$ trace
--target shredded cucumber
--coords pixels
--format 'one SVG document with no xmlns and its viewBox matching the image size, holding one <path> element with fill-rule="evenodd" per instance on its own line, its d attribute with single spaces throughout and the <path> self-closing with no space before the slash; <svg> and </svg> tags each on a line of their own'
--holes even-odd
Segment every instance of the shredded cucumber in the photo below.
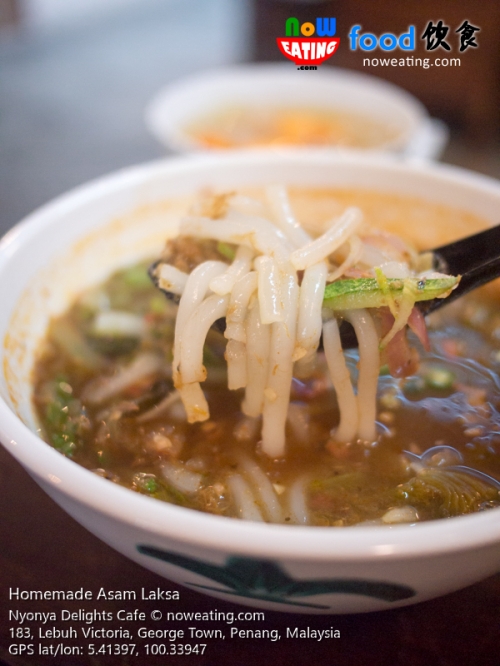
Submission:
<svg viewBox="0 0 500 666">
<path fill-rule="evenodd" d="M 327 285 L 324 294 L 323 306 L 335 310 L 342 310 L 366 308 L 377 308 L 385 306 L 390 307 L 393 300 L 397 303 L 403 296 L 405 287 L 411 287 L 414 293 L 416 302 L 446 297 L 459 282 L 460 277 L 449 276 L 444 278 L 427 279 L 413 278 L 385 278 L 382 289 L 378 280 L 374 278 L 364 278 L 339 280 Z"/>
</svg>

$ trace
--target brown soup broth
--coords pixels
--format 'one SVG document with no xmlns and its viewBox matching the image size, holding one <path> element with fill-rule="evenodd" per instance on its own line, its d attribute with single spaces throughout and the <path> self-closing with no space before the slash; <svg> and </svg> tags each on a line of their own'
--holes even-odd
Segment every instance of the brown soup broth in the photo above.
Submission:
<svg viewBox="0 0 500 666">
<path fill-rule="evenodd" d="M 331 433 L 339 421 L 335 395 L 321 363 L 312 379 L 292 381 L 292 409 L 296 416 L 287 426 L 287 458 L 273 461 L 259 452 L 258 431 L 240 412 L 241 391 L 228 392 L 224 357 L 225 339 L 211 330 L 204 355 L 209 378 L 203 386 L 210 406 L 211 420 L 190 425 L 185 421 L 181 403 L 174 401 L 166 411 L 155 415 L 155 409 L 173 390 L 170 365 L 176 306 L 153 287 L 148 278 L 146 263 L 117 272 L 103 285 L 81 295 L 64 316 L 52 320 L 33 372 L 33 399 L 45 439 L 66 456 L 98 474 L 135 491 L 182 506 L 228 516 L 239 516 L 225 481 L 229 475 L 241 472 L 243 460 L 254 460 L 269 478 L 279 498 L 284 498 L 297 479 L 303 484 L 311 525 L 345 526 L 372 521 L 379 524 L 390 509 L 410 507 L 415 521 L 442 518 L 500 506 L 500 388 L 497 372 L 500 365 L 500 320 L 494 295 L 484 294 L 467 298 L 433 316 L 429 324 L 432 349 L 428 354 L 419 348 L 422 363 L 418 375 L 396 380 L 381 370 L 378 392 L 378 436 L 376 442 L 335 443 Z M 140 334 L 97 335 L 93 329 L 96 312 L 101 308 L 134 314 L 142 326 Z M 144 355 L 158 359 L 157 367 L 104 399 L 95 398 L 110 379 Z M 195 493 L 180 490 L 165 477 L 162 466 L 172 462 L 200 478 L 200 490 Z M 348 366 L 356 377 L 357 351 L 348 352 Z M 292 522 L 284 501 L 283 522 Z"/>
</svg>

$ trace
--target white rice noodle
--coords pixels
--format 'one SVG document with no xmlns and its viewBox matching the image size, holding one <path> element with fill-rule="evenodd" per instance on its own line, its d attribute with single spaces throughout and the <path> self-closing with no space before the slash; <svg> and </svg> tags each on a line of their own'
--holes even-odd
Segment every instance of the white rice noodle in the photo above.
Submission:
<svg viewBox="0 0 500 666">
<path fill-rule="evenodd" d="M 285 450 L 285 426 L 288 410 L 293 367 L 293 356 L 295 345 L 299 295 L 299 289 L 295 272 L 291 267 L 283 282 L 282 297 L 284 317 L 284 321 L 272 323 L 270 353 L 267 384 L 264 393 L 263 424 L 262 433 L 262 451 L 272 458 L 283 457 Z"/>
<path fill-rule="evenodd" d="M 255 215 L 247 215 L 236 212 L 230 211 L 227 218 L 231 223 L 242 229 L 250 229 L 257 232 L 255 238 L 262 246 L 262 252 L 266 254 L 270 254 L 283 261 L 287 259 L 290 253 L 294 248 L 293 244 L 287 237 L 285 233 L 270 220 L 268 216 L 263 217 Z"/>
<path fill-rule="evenodd" d="M 86 385 L 82 394 L 82 399 L 89 404 L 100 404 L 111 398 L 144 379 L 148 377 L 161 372 L 164 365 L 164 361 L 161 356 L 150 353 L 143 353 L 136 357 L 128 366 L 122 367 L 113 376 L 93 380 Z"/>
<path fill-rule="evenodd" d="M 180 401 L 181 397 L 178 391 L 174 390 L 153 407 L 145 412 L 135 419 L 137 423 L 144 423 L 154 419 L 164 414 L 169 412 L 172 406 Z"/>
<path fill-rule="evenodd" d="M 179 393 L 179 399 L 174 402 L 170 407 L 168 411 L 168 416 L 171 422 L 186 422 L 188 417 L 181 398 Z M 200 385 L 196 385 L 197 387 L 201 389 Z M 208 412 L 208 405 L 207 410 Z"/>
<path fill-rule="evenodd" d="M 282 284 L 282 272 L 274 258 L 267 256 L 260 256 L 254 262 L 257 273 L 257 284 L 260 313 L 261 320 L 263 324 L 270 324 L 284 320 L 283 303 L 281 298 Z"/>
<path fill-rule="evenodd" d="M 376 437 L 375 419 L 376 415 L 376 396 L 380 365 L 379 341 L 373 321 L 367 310 L 359 309 L 347 311 L 343 314 L 353 326 L 357 337 L 359 349 L 359 368 L 357 394 L 359 420 L 358 435 L 363 440 L 373 442 Z"/>
<path fill-rule="evenodd" d="M 237 280 L 244 274 L 249 272 L 251 266 L 251 262 L 254 254 L 252 250 L 244 246 L 239 246 L 237 250 L 234 261 L 224 273 L 212 279 L 209 284 L 211 291 L 219 295 L 225 295 L 231 292 Z"/>
<path fill-rule="evenodd" d="M 294 367 L 294 376 L 299 379 L 307 379 L 311 377 L 315 370 L 317 365 L 317 355 L 314 353 L 305 356 L 299 357 L 296 361 Z M 300 356 L 302 348 L 296 349 L 294 353 L 294 358 Z"/>
<path fill-rule="evenodd" d="M 207 420 L 209 417 L 209 407 L 199 382 L 195 382 L 190 384 L 185 384 L 179 388 L 179 392 L 186 414 L 188 422 L 193 423 Z"/>
<path fill-rule="evenodd" d="M 293 402 L 289 405 L 287 422 L 291 429 L 294 437 L 296 441 L 302 444 L 306 444 L 309 440 L 310 428 L 310 413 L 308 405 L 296 402 Z"/>
<path fill-rule="evenodd" d="M 169 461 L 162 464 L 161 468 L 162 474 L 167 481 L 176 489 L 181 492 L 187 494 L 194 494 L 199 490 L 202 478 L 201 474 L 190 471 L 183 465 Z"/>
<path fill-rule="evenodd" d="M 282 185 L 271 185 L 266 190 L 266 197 L 273 213 L 277 225 L 290 240 L 297 249 L 311 241 L 311 237 L 300 225 L 294 215 L 291 206 L 286 188 Z"/>
<path fill-rule="evenodd" d="M 353 441 L 357 436 L 359 419 L 358 410 L 358 402 L 352 386 L 351 378 L 342 348 L 338 324 L 336 319 L 332 318 L 323 325 L 323 342 L 326 359 L 332 381 L 336 394 L 340 417 L 340 421 L 334 436 L 337 441 L 346 442 Z"/>
<path fill-rule="evenodd" d="M 266 387 L 268 374 L 271 334 L 271 326 L 262 324 L 258 304 L 254 299 L 253 308 L 251 302 L 246 323 L 247 375 L 247 383 L 244 400 L 242 404 L 242 410 L 245 415 L 251 417 L 257 417 L 262 413 L 264 400 L 264 391 Z"/>
<path fill-rule="evenodd" d="M 300 288 L 296 349 L 294 355 L 294 361 L 307 355 L 311 356 L 316 352 L 321 335 L 322 325 L 322 306 L 328 268 L 326 262 L 321 262 L 310 267 L 305 270 Z"/>
<path fill-rule="evenodd" d="M 277 495 L 270 480 L 257 463 L 245 456 L 241 456 L 238 462 L 246 477 L 254 491 L 260 500 L 259 504 L 263 509 L 268 520 L 273 523 L 284 523 L 284 518 L 281 506 Z"/>
<path fill-rule="evenodd" d="M 201 264 L 194 269 L 189 276 L 179 303 L 175 325 L 175 331 L 173 357 L 173 372 L 174 384 L 179 380 L 178 376 L 181 352 L 181 341 L 183 331 L 191 315 L 203 300 L 208 290 L 208 285 L 211 279 L 221 274 L 227 270 L 227 264 L 217 261 L 208 261 Z"/>
<path fill-rule="evenodd" d="M 182 294 L 186 285 L 189 275 L 169 264 L 165 263 L 160 266 L 158 273 L 158 283 L 160 288 L 171 293 L 178 295 Z"/>
<path fill-rule="evenodd" d="M 294 524 L 305 525 L 309 524 L 310 520 L 305 493 L 306 481 L 305 477 L 300 477 L 294 481 L 289 490 L 287 500 L 288 498 L 288 508 L 290 516 L 290 522 Z"/>
<path fill-rule="evenodd" d="M 191 315 L 185 326 L 181 336 L 181 348 L 179 372 L 180 378 L 178 382 L 181 386 L 186 383 L 201 382 L 206 379 L 206 369 L 203 365 L 203 350 L 205 339 L 212 324 L 219 319 L 225 316 L 227 309 L 229 297 L 214 294 L 209 296 L 200 304 Z"/>
<path fill-rule="evenodd" d="M 242 342 L 246 342 L 245 322 L 249 301 L 253 294 L 257 289 L 257 272 L 251 271 L 236 281 L 231 293 L 226 318 L 226 329 L 224 334 L 227 339 L 233 339 Z"/>
<path fill-rule="evenodd" d="M 92 332 L 97 335 L 117 337 L 122 336 L 140 337 L 146 332 L 146 325 L 143 317 L 130 312 L 115 310 L 106 310 L 98 313 L 95 318 L 92 325 Z"/>
<path fill-rule="evenodd" d="M 410 271 L 409 266 L 405 263 L 394 261 L 389 261 L 382 264 L 378 267 L 387 278 L 397 278 L 402 279 L 406 278 L 410 276 Z"/>
<path fill-rule="evenodd" d="M 212 324 L 218 319 L 224 316 L 227 309 L 228 296 L 221 297 L 214 294 L 205 299 L 194 311 L 184 327 L 180 341 L 180 355 L 179 370 L 175 376 L 174 383 L 179 392 L 190 423 L 207 420 L 209 416 L 208 404 L 199 383 L 206 379 L 206 369 L 203 364 L 203 348 L 206 336 Z"/>
<path fill-rule="evenodd" d="M 180 234 L 196 237 L 213 239 L 238 245 L 243 245 L 261 254 L 280 257 L 282 261 L 286 259 L 293 247 L 284 234 L 268 220 L 254 216 L 246 216 L 231 212 L 226 218 L 217 220 L 201 217 L 186 217 L 180 224 Z"/>
<path fill-rule="evenodd" d="M 349 251 L 344 261 L 336 268 L 328 274 L 327 279 L 328 284 L 338 279 L 352 266 L 358 261 L 361 255 L 363 246 L 359 236 L 353 235 L 346 241 L 349 245 Z"/>
<path fill-rule="evenodd" d="M 363 218 L 361 211 L 358 208 L 350 207 L 337 219 L 332 224 L 325 233 L 320 236 L 306 245 L 292 252 L 290 259 L 296 270 L 303 270 L 325 259 L 333 252 L 341 246 L 361 225 Z"/>
<path fill-rule="evenodd" d="M 228 388 L 231 390 L 235 390 L 246 387 L 247 381 L 247 370 L 246 347 L 245 343 L 230 339 L 227 344 L 225 354 L 225 358 L 227 363 L 228 381 Z"/>
<path fill-rule="evenodd" d="M 359 259 L 359 264 L 365 267 L 370 268 L 378 267 L 392 260 L 389 255 L 378 248 L 367 243 L 362 243 L 362 248 Z"/>
<path fill-rule="evenodd" d="M 360 358 L 357 396 L 354 391 L 341 346 L 338 324 L 335 318 L 322 323 L 322 308 L 325 283 L 340 278 L 347 269 L 363 260 L 377 266 L 388 260 L 380 250 L 362 243 L 356 233 L 362 223 L 362 213 L 356 208 L 348 208 L 318 239 L 312 240 L 294 217 L 285 187 L 275 186 L 267 189 L 267 201 L 276 219 L 276 225 L 261 216 L 267 207 L 240 196 L 233 197 L 225 217 L 218 219 L 190 216 L 181 222 L 180 234 L 236 244 L 238 248 L 233 262 L 207 261 L 199 266 L 187 277 L 179 271 L 168 273 L 166 278 L 181 295 L 175 330 L 173 377 L 190 423 L 209 418 L 208 405 L 200 385 L 206 378 L 206 369 L 203 365 L 203 345 L 209 329 L 217 319 L 226 316 L 228 383 L 230 389 L 246 389 L 241 411 L 255 423 L 262 414 L 262 451 L 271 458 L 279 458 L 285 454 L 285 427 L 288 419 L 299 442 L 308 438 L 308 424 L 297 406 L 289 404 L 294 361 L 303 369 L 312 368 L 323 328 L 325 352 L 340 411 L 340 421 L 334 437 L 340 441 L 351 441 L 358 437 L 372 442 L 376 435 L 375 423 L 376 393 L 380 360 L 377 334 L 371 317 L 365 309 L 346 312 L 343 316 L 353 324 L 359 343 Z M 248 519 L 278 521 L 283 519 L 282 510 L 272 485 L 260 468 L 248 461 L 243 464 L 245 477 L 233 473 L 227 480 L 240 515 Z M 305 479 L 298 479 L 290 491 L 288 501 L 293 522 L 304 524 L 309 521 L 304 491 Z M 328 274 L 330 255 L 346 242 L 348 246 L 347 257 Z M 256 504 L 248 479 L 259 489 L 261 508 Z M 297 271 L 304 271 L 299 289 Z M 389 270 L 401 268 L 385 265 Z"/>
<path fill-rule="evenodd" d="M 262 202 L 256 199 L 240 194 L 234 194 L 229 200 L 229 210 L 245 215 L 250 216 L 266 217 L 266 208 Z"/>
<path fill-rule="evenodd" d="M 264 521 L 262 514 L 257 504 L 254 496 L 248 483 L 238 474 L 231 474 L 227 479 L 227 485 L 231 494 L 236 512 L 238 517 L 245 520 L 260 522 Z"/>
</svg>

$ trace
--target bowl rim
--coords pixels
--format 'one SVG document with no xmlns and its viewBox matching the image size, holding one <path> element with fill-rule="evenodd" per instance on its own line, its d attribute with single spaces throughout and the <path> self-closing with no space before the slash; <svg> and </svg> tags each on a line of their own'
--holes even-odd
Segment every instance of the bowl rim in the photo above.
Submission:
<svg viewBox="0 0 500 666">
<path fill-rule="evenodd" d="M 258 77 L 262 77 L 260 84 L 270 77 L 275 77 L 278 84 L 292 81 L 295 68 L 291 63 L 262 62 L 260 63 L 243 63 L 205 70 L 171 82 L 159 89 L 146 105 L 143 115 L 145 125 L 150 134 L 165 147 L 178 152 L 225 152 L 226 149 L 209 148 L 205 147 L 187 133 L 185 127 L 175 118 L 169 117 L 169 111 L 185 104 L 187 109 L 193 109 L 193 103 L 189 101 L 189 96 L 209 85 L 222 86 L 237 77 L 247 81 L 251 90 L 259 86 Z M 400 116 L 407 116 L 407 126 L 395 136 L 372 148 L 359 148 L 360 150 L 411 151 L 414 138 L 429 127 L 430 117 L 424 105 L 414 96 L 403 88 L 371 74 L 334 66 L 320 69 L 314 73 L 314 79 L 307 80 L 307 85 L 339 84 L 346 85 L 393 103 L 400 110 Z M 194 117 L 203 117 L 203 109 L 187 115 Z M 258 147 L 246 150 L 262 150 Z M 230 150 L 241 150 L 237 147 Z M 297 78 L 297 86 L 301 82 Z"/>
<path fill-rule="evenodd" d="M 474 549 L 500 541 L 500 512 L 496 510 L 445 520 L 439 520 L 410 525 L 338 528 L 277 525 L 251 522 L 211 515 L 165 503 L 136 493 L 103 479 L 58 453 L 27 427 L 2 398 L 0 398 L 0 438 L 7 450 L 43 485 L 61 493 L 92 510 L 124 523 L 150 532 L 149 539 L 152 543 L 168 537 L 199 548 L 264 557 L 277 557 L 287 560 L 305 559 L 315 561 L 395 559 L 442 555 Z M 146 181 L 154 176 L 173 177 L 179 173 L 211 170 L 219 166 L 243 168 L 294 160 L 306 168 L 307 163 L 325 165 L 361 165 L 371 168 L 428 176 L 462 187 L 467 186 L 500 197 L 500 181 L 452 166 L 403 162 L 392 156 L 363 154 L 353 151 L 282 150 L 278 151 L 232 151 L 227 153 L 187 155 L 160 160 L 118 171 L 76 188 L 41 207 L 10 230 L 0 242 L 0 279 L 17 251 L 49 228 L 53 219 L 62 214 L 69 214 L 83 204 Z"/>
</svg>

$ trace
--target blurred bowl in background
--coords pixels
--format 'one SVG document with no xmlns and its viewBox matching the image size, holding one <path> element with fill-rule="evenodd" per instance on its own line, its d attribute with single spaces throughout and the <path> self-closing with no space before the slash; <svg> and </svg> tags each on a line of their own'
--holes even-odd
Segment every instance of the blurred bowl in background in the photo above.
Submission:
<svg viewBox="0 0 500 666">
<path fill-rule="evenodd" d="M 446 143 L 448 134 L 445 124 L 430 118 L 424 106 L 406 91 L 380 79 L 346 70 L 331 68 L 299 73 L 289 65 L 258 64 L 237 66 L 198 74 L 167 86 L 156 95 L 146 108 L 145 122 L 152 135 L 170 151 L 183 152 L 288 146 L 333 148 L 338 146 L 392 152 L 411 158 L 434 159 L 439 157 Z"/>
</svg>

